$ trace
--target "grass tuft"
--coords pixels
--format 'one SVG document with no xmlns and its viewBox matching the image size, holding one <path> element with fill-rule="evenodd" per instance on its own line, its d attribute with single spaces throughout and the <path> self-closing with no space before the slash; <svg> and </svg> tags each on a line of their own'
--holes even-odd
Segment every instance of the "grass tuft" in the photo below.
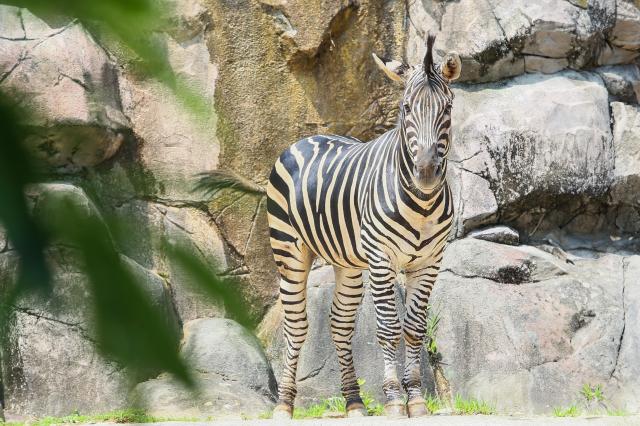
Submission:
<svg viewBox="0 0 640 426">
<path fill-rule="evenodd" d="M 446 407 L 446 406 L 440 398 L 436 396 L 431 395 L 427 395 L 425 399 L 425 403 L 426 407 L 430 413 L 434 413 Z"/>
<path fill-rule="evenodd" d="M 346 402 L 343 396 L 332 396 L 318 403 L 305 408 L 294 408 L 293 417 L 295 419 L 321 418 L 324 414 L 329 412 L 346 413 Z M 362 389 L 365 383 L 365 379 L 358 379 L 358 384 L 361 388 L 360 392 L 360 396 L 367 411 L 369 416 L 380 416 L 384 414 L 384 406 L 376 401 L 372 394 Z"/>
<path fill-rule="evenodd" d="M 581 390 L 580 389 L 580 394 L 585 398 L 587 402 L 601 402 L 605 399 L 602 388 L 600 384 L 593 386 L 589 384 L 584 384 Z"/>
<path fill-rule="evenodd" d="M 626 416 L 630 415 L 627 411 L 620 409 L 610 409 L 606 412 L 608 416 Z"/>
<path fill-rule="evenodd" d="M 64 417 L 55 417 L 49 416 L 33 421 L 28 422 L 28 426 L 48 426 L 60 424 L 89 423 L 104 422 L 123 424 L 126 423 L 148 423 L 173 420 L 188 421 L 197 420 L 189 418 L 161 418 L 152 416 L 148 414 L 143 410 L 139 409 L 127 409 L 123 410 L 118 410 L 102 414 L 90 415 L 82 415 L 77 411 Z M 1 426 L 22 426 L 26 423 L 16 422 L 0 422 Z"/>
<path fill-rule="evenodd" d="M 491 405 L 485 401 L 477 400 L 473 398 L 465 399 L 460 396 L 461 395 L 456 395 L 454 401 L 454 409 L 457 414 L 468 415 L 481 414 L 486 415 L 495 414 L 495 408 Z"/>
<path fill-rule="evenodd" d="M 576 404 L 564 408 L 560 407 L 555 407 L 553 410 L 553 415 L 556 417 L 576 417 L 580 415 L 581 414 L 580 410 Z"/>
</svg>

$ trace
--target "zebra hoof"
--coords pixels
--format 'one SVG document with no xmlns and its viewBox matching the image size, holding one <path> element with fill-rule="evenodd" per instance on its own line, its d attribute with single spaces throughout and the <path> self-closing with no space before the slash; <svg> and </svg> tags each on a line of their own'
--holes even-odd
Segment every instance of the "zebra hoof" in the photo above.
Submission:
<svg viewBox="0 0 640 426">
<path fill-rule="evenodd" d="M 286 420 L 290 420 L 292 417 L 293 408 L 287 404 L 280 403 L 273 409 L 272 419 L 282 421 Z"/>
<path fill-rule="evenodd" d="M 386 417 L 394 419 L 401 418 L 407 418 L 406 406 L 402 400 L 395 400 L 387 403 L 384 407 L 384 412 Z"/>
<path fill-rule="evenodd" d="M 407 407 L 408 415 L 411 418 L 416 417 L 420 417 L 428 415 L 428 411 L 425 404 L 425 400 L 420 397 L 411 400 L 407 403 Z"/>
<path fill-rule="evenodd" d="M 347 417 L 354 417 L 352 418 L 359 417 L 363 417 L 367 416 L 367 411 L 364 405 L 365 404 L 363 404 L 359 402 L 354 402 L 356 403 L 352 403 L 347 406 Z"/>
</svg>

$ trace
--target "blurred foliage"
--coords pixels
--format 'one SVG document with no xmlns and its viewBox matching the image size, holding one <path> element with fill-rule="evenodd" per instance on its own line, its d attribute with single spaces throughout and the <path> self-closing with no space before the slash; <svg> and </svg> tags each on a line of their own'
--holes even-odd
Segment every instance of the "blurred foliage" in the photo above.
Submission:
<svg viewBox="0 0 640 426">
<path fill-rule="evenodd" d="M 174 73 L 168 60 L 164 46 L 154 42 L 153 34 L 169 24 L 169 20 L 172 15 L 172 9 L 167 1 L 157 0 L 87 0 L 83 1 L 71 0 L 2 0 L 3 4 L 24 8 L 41 17 L 51 17 L 68 16 L 76 19 L 86 28 L 95 33 L 103 33 L 114 38 L 137 58 L 141 73 L 159 80 L 172 90 L 179 100 L 193 113 L 201 117 L 206 117 L 210 111 L 210 107 L 200 94 Z"/>
<path fill-rule="evenodd" d="M 19 260 L 17 281 L 4 291 L 0 313 L 2 320 L 1 331 L 7 333 L 6 321 L 18 299 L 35 294 L 45 298 L 51 297 L 52 279 L 45 254 L 53 242 L 67 244 L 75 249 L 88 279 L 93 307 L 97 347 L 108 358 L 117 360 L 134 376 L 153 371 L 168 371 L 188 385 L 194 384 L 188 369 L 178 352 L 179 335 L 170 325 L 159 308 L 153 305 L 115 248 L 110 227 L 99 215 L 87 214 L 86 206 L 79 206 L 69 199 L 60 200 L 48 213 L 45 223 L 38 223 L 30 210 L 24 193 L 29 184 L 45 181 L 47 177 L 39 174 L 24 143 L 33 129 L 26 126 L 28 111 L 21 110 L 8 96 L 0 92 L 0 214 L 0 224 Z M 147 0 L 111 0 L 89 1 L 61 0 L 4 0 L 5 4 L 26 8 L 38 15 L 68 16 L 77 19 L 88 28 L 99 28 L 117 39 L 138 57 L 147 75 L 157 79 L 172 89 L 181 100 L 196 113 L 206 111 L 206 103 L 174 75 L 163 51 L 149 42 L 149 34 L 160 27 L 167 12 L 158 6 L 159 2 Z M 228 311 L 243 325 L 248 324 L 246 315 L 231 287 L 217 277 L 211 267 L 179 245 L 166 243 L 166 254 L 183 268 L 205 292 L 224 304 Z M 12 91 L 11 99 L 16 100 L 18 95 Z"/>
</svg>

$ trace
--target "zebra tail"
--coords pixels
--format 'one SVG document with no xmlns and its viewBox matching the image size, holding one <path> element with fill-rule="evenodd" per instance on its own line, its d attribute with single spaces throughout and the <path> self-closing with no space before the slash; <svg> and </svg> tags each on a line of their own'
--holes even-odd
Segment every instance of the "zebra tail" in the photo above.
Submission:
<svg viewBox="0 0 640 426">
<path fill-rule="evenodd" d="M 251 194 L 266 194 L 266 188 L 250 180 L 231 171 L 216 170 L 200 173 L 196 175 L 197 180 L 192 191 L 197 192 L 202 191 L 207 197 L 222 189 L 230 189 Z"/>
</svg>

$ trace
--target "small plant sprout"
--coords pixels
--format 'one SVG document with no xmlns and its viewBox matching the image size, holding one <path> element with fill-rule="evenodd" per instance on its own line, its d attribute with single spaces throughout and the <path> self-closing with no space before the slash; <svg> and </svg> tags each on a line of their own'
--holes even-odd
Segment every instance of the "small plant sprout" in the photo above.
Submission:
<svg viewBox="0 0 640 426">
<path fill-rule="evenodd" d="M 331 396 L 318 403 L 305 408 L 295 408 L 293 414 L 294 419 L 320 418 L 329 413 L 346 413 L 346 401 L 343 396 Z M 366 381 L 360 377 L 357 381 L 361 389 L 360 396 L 367 411 L 370 416 L 380 416 L 384 414 L 384 406 L 376 401 L 370 392 L 363 390 L 363 387 Z"/>
<path fill-rule="evenodd" d="M 378 403 L 370 392 L 364 390 L 364 386 L 366 382 L 364 378 L 360 378 L 356 381 L 360 387 L 360 396 L 367 411 L 370 416 L 380 416 L 384 414 L 384 408 L 383 404 Z"/>
<path fill-rule="evenodd" d="M 456 395 L 454 401 L 454 409 L 456 414 L 469 415 L 481 414 L 486 415 L 495 414 L 495 408 L 491 405 L 485 401 L 477 400 L 473 398 L 465 399 L 460 395 Z"/>
<path fill-rule="evenodd" d="M 555 407 L 553 410 L 553 415 L 556 417 L 576 417 L 580 415 L 580 410 L 576 404 L 564 408 L 560 407 Z"/>
<path fill-rule="evenodd" d="M 432 395 L 428 394 L 430 395 L 425 395 L 425 403 L 426 407 L 430 413 L 435 413 L 446 407 L 446 406 L 440 398 L 436 396 Z"/>
<path fill-rule="evenodd" d="M 425 348 L 429 357 L 432 362 L 439 360 L 439 356 L 438 349 L 436 341 L 436 335 L 441 318 L 440 311 L 434 312 L 432 306 L 429 305 L 427 309 L 428 320 L 426 326 L 426 331 Z"/>
<path fill-rule="evenodd" d="M 580 394 L 585 398 L 588 403 L 595 402 L 602 402 L 605 398 L 600 384 L 593 386 L 589 384 L 584 384 L 581 390 L 580 389 Z"/>
</svg>

